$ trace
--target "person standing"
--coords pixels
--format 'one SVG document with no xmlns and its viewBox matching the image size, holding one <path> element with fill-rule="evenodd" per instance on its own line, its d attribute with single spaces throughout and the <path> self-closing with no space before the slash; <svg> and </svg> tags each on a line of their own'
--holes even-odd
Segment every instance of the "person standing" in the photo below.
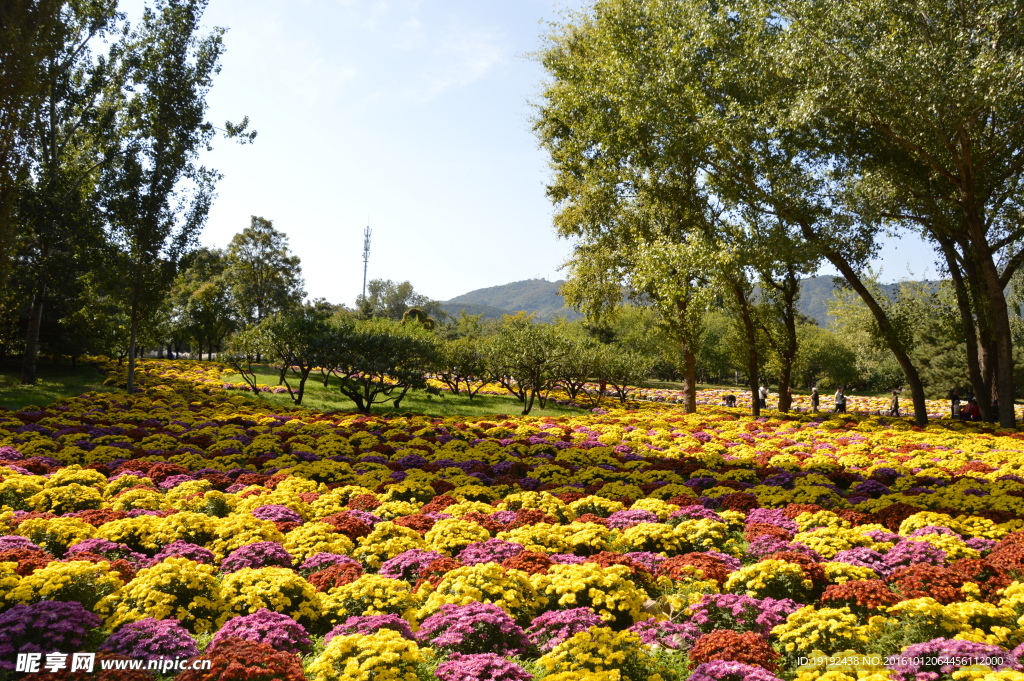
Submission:
<svg viewBox="0 0 1024 681">
<path fill-rule="evenodd" d="M 767 409 L 767 405 L 768 389 L 766 385 L 762 385 L 759 390 L 760 409 Z"/>
<path fill-rule="evenodd" d="M 839 413 L 846 414 L 846 397 L 844 393 L 844 387 L 840 385 L 834 397 L 834 413 Z"/>
<path fill-rule="evenodd" d="M 890 403 L 889 416 L 894 417 L 899 417 L 899 403 L 898 399 L 899 391 L 897 388 L 892 391 L 892 395 Z"/>
<path fill-rule="evenodd" d="M 817 386 L 813 386 L 811 392 L 810 400 L 811 408 L 812 413 L 818 413 L 819 409 L 820 399 Z"/>
<path fill-rule="evenodd" d="M 961 402 L 957 389 L 950 390 L 949 398 L 951 403 L 951 417 L 955 419 L 960 416 L 961 408 Z"/>
</svg>

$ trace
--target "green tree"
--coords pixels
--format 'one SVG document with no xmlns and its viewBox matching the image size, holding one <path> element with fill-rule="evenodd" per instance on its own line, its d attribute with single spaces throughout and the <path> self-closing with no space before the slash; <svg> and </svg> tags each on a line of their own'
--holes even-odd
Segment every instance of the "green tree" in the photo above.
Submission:
<svg viewBox="0 0 1024 681">
<path fill-rule="evenodd" d="M 129 69 L 128 86 L 119 94 L 125 99 L 119 118 L 121 133 L 114 151 L 115 160 L 104 167 L 105 210 L 113 240 L 120 246 L 119 270 L 123 273 L 125 298 L 130 322 L 129 360 L 127 386 L 130 393 L 134 388 L 135 359 L 139 328 L 152 315 L 167 294 L 182 256 L 191 249 L 207 218 L 217 173 L 197 164 L 199 150 L 210 145 L 215 128 L 205 121 L 206 99 L 223 50 L 222 28 L 203 36 L 197 35 L 206 0 L 158 0 L 152 8 L 147 8 L 138 27 L 130 37 L 123 68 Z M 229 135 L 239 135 L 246 125 L 228 127 Z"/>
<path fill-rule="evenodd" d="M 435 376 L 457 395 L 464 393 L 472 400 L 488 382 L 488 370 L 487 357 L 482 343 L 479 338 L 463 337 L 438 341 L 438 363 L 435 370 Z"/>
<path fill-rule="evenodd" d="M 312 305 L 307 305 L 264 320 L 260 325 L 264 330 L 265 345 L 268 350 L 270 359 L 279 365 L 281 381 L 286 387 L 294 404 L 301 405 L 308 377 L 314 368 L 329 366 L 334 333 L 325 310 Z M 294 389 L 288 379 L 290 373 L 298 382 Z"/>
<path fill-rule="evenodd" d="M 796 97 L 793 108 L 814 123 L 814 161 L 837 158 L 857 212 L 920 230 L 937 245 L 953 282 L 968 343 L 971 380 L 984 412 L 991 397 L 999 397 L 1001 425 L 1015 426 L 1011 327 L 1004 290 L 1024 261 L 1021 192 L 1024 181 L 1024 146 L 1021 29 L 1019 6 L 1006 0 L 973 0 L 956 4 L 932 0 L 897 6 L 878 0 L 855 3 L 794 0 L 781 3 L 780 12 L 787 30 L 779 54 Z"/>
<path fill-rule="evenodd" d="M 79 6 L 59 0 L 13 0 L 0 4 L 0 287 L 5 287 L 8 279 L 12 242 L 15 232 L 13 213 L 19 185 L 27 175 L 30 161 L 28 140 L 31 136 L 28 128 L 47 90 L 46 66 L 66 44 L 66 17 L 62 9 L 72 14 Z"/>
<path fill-rule="evenodd" d="M 401 402 L 410 389 L 426 387 L 426 375 L 437 363 L 435 340 L 430 332 L 415 325 L 406 325 L 386 319 L 359 320 L 343 317 L 337 319 L 329 340 L 323 364 L 329 366 L 331 374 L 339 379 L 339 388 L 342 394 L 353 401 L 360 412 L 370 413 L 374 404 L 391 400 L 395 409 L 400 407 Z"/>
<path fill-rule="evenodd" d="M 273 222 L 262 217 L 252 216 L 250 225 L 232 238 L 227 250 L 228 270 L 227 274 L 238 309 L 238 313 L 247 324 L 255 324 L 276 313 L 299 307 L 305 295 L 299 257 L 290 253 L 287 235 L 273 228 Z"/>
<path fill-rule="evenodd" d="M 506 315 L 498 329 L 497 334 L 488 341 L 487 354 L 490 375 L 523 404 L 522 415 L 528 415 L 539 397 L 543 403 L 545 393 L 551 388 L 556 378 L 556 369 L 560 360 L 559 345 L 551 326 L 534 323 L 531 316 L 521 312 L 514 315 Z"/>
<path fill-rule="evenodd" d="M 552 78 L 545 91 L 536 128 L 557 169 L 551 197 L 565 205 L 556 219 L 607 230 L 615 223 L 606 206 L 627 207 L 632 214 L 655 207 L 671 210 L 675 224 L 711 237 L 710 242 L 728 247 L 735 259 L 724 290 L 733 292 L 748 342 L 748 377 L 752 384 L 758 381 L 749 291 L 741 275 L 749 264 L 743 252 L 751 245 L 762 245 L 770 251 L 776 238 L 813 247 L 813 256 L 829 260 L 864 299 L 910 383 L 917 421 L 923 424 L 927 418 L 923 387 L 907 348 L 860 277 L 875 248 L 878 217 L 855 212 L 837 197 L 842 193 L 845 166 L 832 159 L 815 157 L 812 150 L 818 123 L 799 108 L 783 46 L 787 23 L 779 20 L 779 7 L 754 0 L 740 0 L 714 5 L 675 0 L 598 0 L 592 10 L 575 14 L 555 32 L 540 58 Z M 710 272 L 709 263 L 694 262 L 697 272 Z M 735 238 L 742 235 L 760 232 L 760 239 Z"/>
<path fill-rule="evenodd" d="M 118 68 L 124 45 L 115 40 L 107 54 L 95 54 L 92 48 L 119 24 L 114 0 L 66 3 L 50 36 L 53 48 L 37 65 L 41 95 L 22 129 L 30 171 L 19 184 L 15 215 L 18 228 L 16 241 L 17 279 L 27 284 L 28 313 L 21 383 L 34 384 L 45 308 L 54 307 L 48 321 L 51 331 L 59 322 L 62 303 L 77 307 L 82 290 L 79 283 L 86 271 L 99 265 L 97 254 L 103 242 L 102 220 L 97 207 L 97 171 L 110 155 L 103 150 L 114 131 L 114 106 L 110 96 L 124 85 L 123 69 Z"/>
<path fill-rule="evenodd" d="M 183 337 L 188 338 L 195 355 L 201 359 L 204 346 L 211 360 L 214 350 L 220 350 L 224 340 L 238 325 L 234 303 L 226 276 L 227 264 L 225 253 L 218 249 L 200 248 L 188 255 L 171 289 L 172 323 Z"/>
<path fill-rule="evenodd" d="M 401 321 L 410 309 L 415 308 L 435 320 L 443 320 L 447 317 L 439 302 L 416 292 L 409 280 L 398 283 L 390 280 L 374 279 L 367 284 L 367 296 L 357 299 L 357 307 L 365 307 L 367 316 Z"/>
</svg>

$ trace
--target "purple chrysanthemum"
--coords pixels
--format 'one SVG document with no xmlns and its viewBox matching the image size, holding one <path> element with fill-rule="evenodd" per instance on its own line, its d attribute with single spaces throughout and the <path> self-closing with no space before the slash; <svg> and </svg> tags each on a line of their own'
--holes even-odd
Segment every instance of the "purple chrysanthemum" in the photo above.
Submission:
<svg viewBox="0 0 1024 681">
<path fill-rule="evenodd" d="M 147 659 L 182 658 L 193 657 L 199 654 L 195 641 L 189 631 L 183 627 L 179 621 L 172 618 L 161 620 L 147 618 L 123 625 L 100 646 L 99 651 L 115 653 L 137 659 Z"/>
<path fill-rule="evenodd" d="M 299 567 L 300 570 L 313 572 L 322 570 L 334 565 L 348 564 L 361 565 L 359 562 L 352 558 L 343 554 L 320 552 L 306 559 Z"/>
<path fill-rule="evenodd" d="M 713 660 L 697 666 L 689 677 L 688 681 L 783 681 L 760 666 L 744 664 L 739 662 L 720 660 Z"/>
<path fill-rule="evenodd" d="M 593 626 L 605 626 L 604 621 L 589 606 L 565 610 L 547 612 L 535 618 L 527 630 L 527 634 L 531 642 L 543 651 L 549 651 L 560 643 L 578 633 L 586 631 Z"/>
<path fill-rule="evenodd" d="M 444 651 L 468 654 L 492 652 L 504 655 L 518 654 L 526 649 L 529 643 L 525 633 L 505 611 L 493 604 L 474 602 L 464 605 L 444 604 L 439 611 L 425 619 L 416 635 L 417 640 Z"/>
<path fill-rule="evenodd" d="M 209 564 L 213 564 L 215 559 L 213 552 L 203 547 L 181 540 L 177 540 L 162 548 L 154 558 L 154 562 L 160 562 L 168 558 L 178 556 L 198 563 Z"/>
<path fill-rule="evenodd" d="M 642 523 L 658 523 L 659 519 L 657 515 L 652 512 L 640 509 L 614 511 L 606 520 L 607 526 L 612 529 L 626 529 Z"/>
<path fill-rule="evenodd" d="M 234 572 L 244 568 L 259 568 L 273 566 L 291 568 L 293 561 L 291 556 L 279 542 L 256 542 L 245 545 L 235 550 L 222 561 L 221 571 L 225 573 Z"/>
<path fill-rule="evenodd" d="M 325 637 L 325 643 L 337 636 L 357 634 L 364 635 L 370 635 L 382 629 L 392 629 L 408 640 L 416 640 L 408 622 L 398 615 L 392 614 L 385 615 L 363 616 L 350 616 L 342 623 L 334 627 Z"/>
<path fill-rule="evenodd" d="M 435 676 L 443 681 L 531 681 L 534 677 L 518 665 L 500 656 L 490 653 L 463 655 L 455 652 L 449 660 L 438 666 L 435 671 Z"/>
<path fill-rule="evenodd" d="M 680 623 L 650 619 L 635 624 L 628 629 L 638 635 L 643 643 L 649 645 L 655 645 L 676 650 L 689 648 L 692 644 L 701 634 L 696 625 L 691 622 Z"/>
<path fill-rule="evenodd" d="M 938 679 L 942 675 L 948 675 L 966 666 L 984 664 L 991 666 L 996 671 L 1005 669 L 1019 671 L 1023 668 L 1014 655 L 995 645 L 954 639 L 937 638 L 926 642 L 908 646 L 895 658 L 899 663 L 891 667 L 898 681 L 916 681 L 920 679 Z M 939 662 L 944 660 L 957 661 L 957 664 L 926 664 L 930 662 Z M 998 664 L 988 665 L 992 660 L 1000 660 Z M 963 660 L 968 660 L 968 664 L 962 664 Z"/>
<path fill-rule="evenodd" d="M 473 565 L 491 562 L 500 563 L 506 559 L 520 554 L 526 549 L 520 544 L 492 538 L 482 542 L 475 542 L 470 544 L 458 554 L 457 559 L 467 565 Z"/>
<path fill-rule="evenodd" d="M 777 599 L 771 598 L 757 599 L 746 595 L 732 594 L 706 594 L 694 605 L 690 607 L 691 616 L 689 621 L 703 633 L 726 629 L 739 632 L 752 631 L 762 635 L 767 635 L 773 627 L 786 621 L 787 616 L 802 607 L 792 599 Z"/>
<path fill-rule="evenodd" d="M 100 618 L 90 612 L 78 602 L 41 601 L 30 605 L 18 604 L 0 616 L 0 669 L 13 670 L 16 653 L 74 652 L 79 650 L 89 630 L 98 627 L 101 623 Z"/>
<path fill-rule="evenodd" d="M 266 644 L 279 651 L 290 653 L 300 653 L 309 649 L 311 642 L 306 629 L 289 616 L 263 608 L 249 615 L 235 617 L 227 621 L 212 639 L 211 645 L 214 646 L 220 641 L 227 638 L 240 638 Z"/>
<path fill-rule="evenodd" d="M 442 553 L 420 549 L 410 549 L 384 562 L 379 569 L 379 574 L 386 577 L 408 581 L 413 584 L 419 577 L 419 573 L 435 561 L 445 557 Z"/>
<path fill-rule="evenodd" d="M 252 515 L 258 519 L 274 522 L 293 522 L 302 523 L 302 518 L 298 513 L 286 506 L 274 504 L 270 504 L 256 508 L 252 511 Z"/>
</svg>

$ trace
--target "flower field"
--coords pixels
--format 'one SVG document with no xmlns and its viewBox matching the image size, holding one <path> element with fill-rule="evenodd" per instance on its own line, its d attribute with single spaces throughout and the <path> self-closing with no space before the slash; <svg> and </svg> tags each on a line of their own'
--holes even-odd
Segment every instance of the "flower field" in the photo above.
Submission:
<svg viewBox="0 0 1024 681">
<path fill-rule="evenodd" d="M 175 679 L 192 680 L 494 681 L 853 680 L 1024 680 L 1024 434 L 942 420 L 920 430 L 907 420 L 851 415 L 772 414 L 757 420 L 717 406 L 686 416 L 676 405 L 636 402 L 569 417 L 440 418 L 274 410 L 224 386 L 217 366 L 184 362 L 143 362 L 140 394 L 95 393 L 17 412 L 0 411 L 0 676 L 39 679 L 165 679 L 152 671 L 14 671 L 18 653 L 94 652 L 97 660 L 188 658 L 210 660 L 209 669 L 180 671 Z"/>
</svg>

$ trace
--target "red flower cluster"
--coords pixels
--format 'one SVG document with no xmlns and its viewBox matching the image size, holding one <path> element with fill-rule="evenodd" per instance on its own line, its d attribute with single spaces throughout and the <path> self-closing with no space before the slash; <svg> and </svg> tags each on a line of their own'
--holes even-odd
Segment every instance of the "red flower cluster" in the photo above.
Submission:
<svg viewBox="0 0 1024 681">
<path fill-rule="evenodd" d="M 362 566 L 352 563 L 334 565 L 310 575 L 306 580 L 311 584 L 320 592 L 327 592 L 332 588 L 345 585 L 355 581 L 363 575 Z"/>
<path fill-rule="evenodd" d="M 766 639 L 754 632 L 739 633 L 731 630 L 723 629 L 706 634 L 697 639 L 689 653 L 689 659 L 691 666 L 715 660 L 725 660 L 760 666 L 769 671 L 777 671 L 780 654 L 771 647 Z"/>
<path fill-rule="evenodd" d="M 884 581 L 877 579 L 870 580 L 854 580 L 838 585 L 829 585 L 825 590 L 821 598 L 822 604 L 829 607 L 849 607 L 851 611 L 860 615 L 875 614 L 870 611 L 875 611 L 882 607 L 891 606 L 900 602 L 901 598 L 888 587 Z"/>
</svg>

